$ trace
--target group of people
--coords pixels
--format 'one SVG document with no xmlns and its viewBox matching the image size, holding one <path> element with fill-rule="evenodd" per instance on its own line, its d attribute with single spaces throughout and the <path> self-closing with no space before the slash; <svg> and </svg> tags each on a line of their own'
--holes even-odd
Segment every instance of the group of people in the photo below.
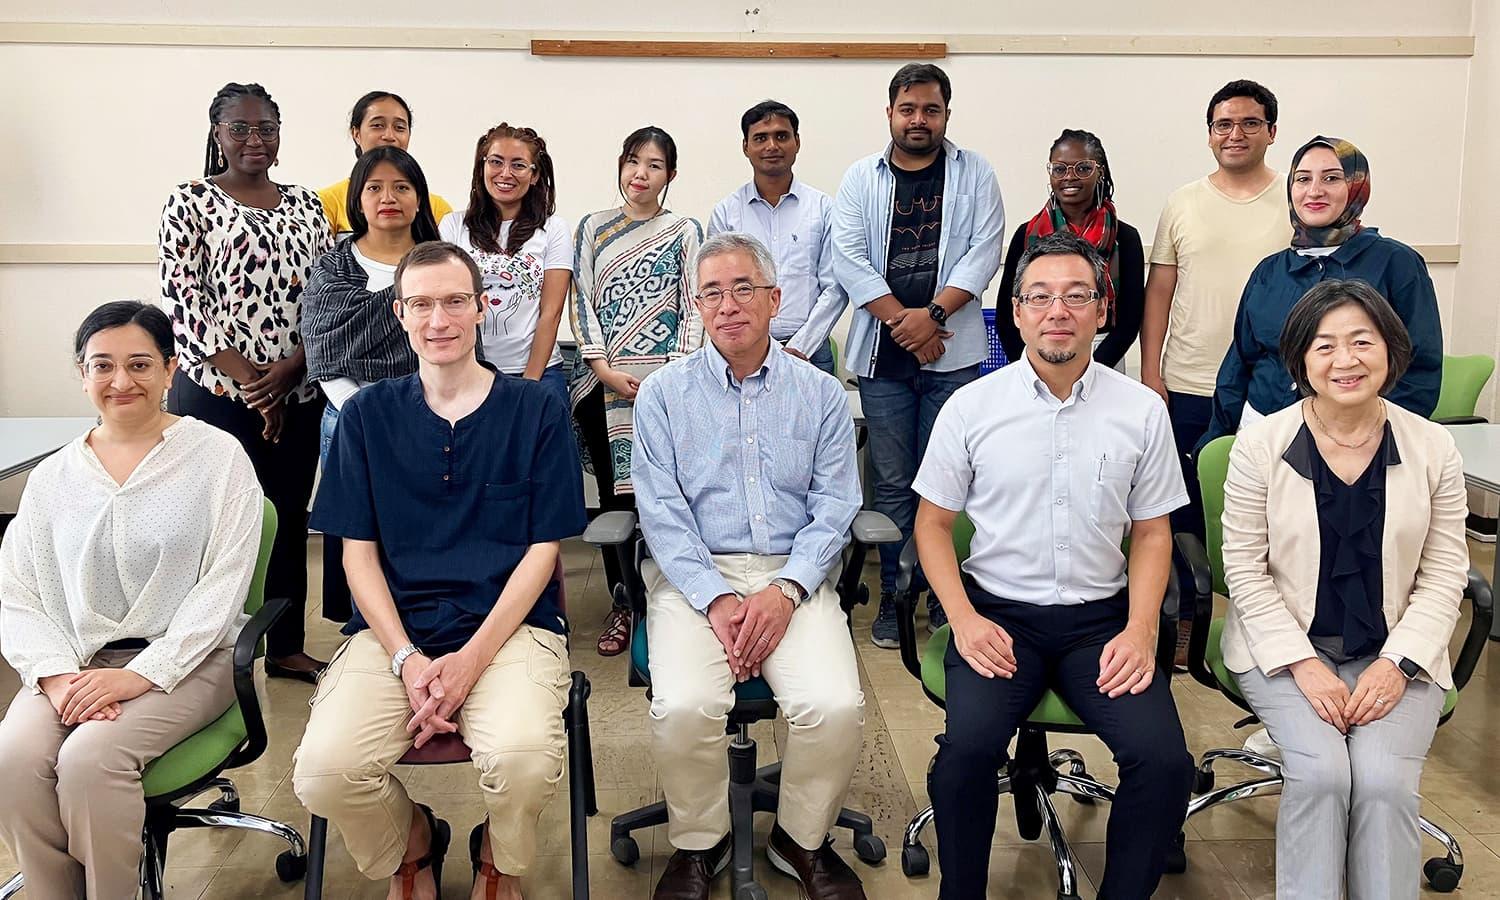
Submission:
<svg viewBox="0 0 1500 900">
<path fill-rule="evenodd" d="M 1294 154 L 1282 204 L 1264 154 L 1276 135 L 1277 99 L 1255 82 L 1232 81 L 1210 99 L 1205 124 L 1218 169 L 1169 198 L 1147 264 L 1139 231 L 1117 218 L 1110 165 L 1098 136 L 1070 128 L 1050 148 L 1047 201 L 1000 252 L 1005 216 L 990 163 L 947 138 L 952 85 L 938 66 L 908 64 L 889 83 L 890 145 L 851 166 L 833 197 L 795 178 L 800 122 L 790 107 L 768 100 L 743 114 L 741 144 L 754 178 L 715 207 L 707 229 L 664 206 L 678 163 L 674 140 L 655 126 L 631 133 L 618 156 L 620 202 L 570 227 L 555 214 L 556 178 L 546 141 L 532 129 L 501 123 L 478 138 L 467 207 L 451 211 L 407 151 L 412 110 L 389 92 L 361 97 L 348 124 L 357 159 L 349 179 L 318 193 L 270 179 L 280 148 L 280 111 L 260 86 L 228 84 L 211 103 L 204 177 L 174 190 L 161 217 L 161 308 L 121 300 L 95 309 L 77 331 L 74 359 L 101 423 L 37 467 L 0 552 L 0 648 L 24 683 L 0 726 L 0 837 L 14 851 L 33 897 L 132 897 L 144 809 L 141 768 L 231 705 L 230 658 L 258 548 L 263 496 L 280 516 L 265 590 L 292 603 L 268 636 L 267 674 L 316 683 L 291 782 L 302 803 L 337 826 L 359 870 L 401 898 L 436 897 L 452 826 L 410 798 L 391 768 L 409 747 L 457 731 L 471 748 L 487 815 L 470 833 L 474 897 L 516 898 L 535 861 L 537 819 L 562 777 L 568 650 L 559 543 L 585 527 L 581 458 L 590 461 L 603 509 L 636 509 L 645 541 L 652 739 L 674 851 L 655 890 L 658 900 L 703 900 L 729 859 L 726 723 L 736 681 L 764 675 L 789 723 L 770 859 L 816 900 L 864 897 L 859 878 L 827 840 L 860 756 L 864 704 L 851 634 L 833 579 L 863 494 L 847 393 L 836 377 L 830 331 L 854 307 L 842 365 L 858 379 L 872 504 L 915 540 L 927 586 L 929 626 L 950 622 L 946 724 L 930 779 L 946 900 L 984 897 L 1001 770 L 1011 737 L 1044 691 L 1054 688 L 1111 749 L 1120 769 L 1100 896 L 1149 898 L 1185 818 L 1193 764 L 1156 647 L 1174 530 L 1203 531 L 1191 455 L 1207 439 L 1239 431 L 1225 488 L 1226 662 L 1282 753 L 1286 780 L 1277 840 L 1328 851 L 1279 854 L 1279 897 L 1415 897 L 1418 881 L 1417 778 L 1451 679 L 1446 653 L 1467 568 L 1462 481 L 1452 439 L 1425 418 L 1435 404 L 1442 341 L 1431 282 L 1417 253 L 1358 221 L 1369 194 L 1369 164 L 1349 141 L 1317 136 Z M 307 656 L 302 641 L 309 499 L 322 462 L 310 524 L 326 537 L 324 608 L 350 636 L 327 664 Z M 894 647 L 898 546 L 883 547 L 874 643 Z M 980 379 L 988 342 L 979 299 L 1004 264 L 996 326 L 1011 364 Z M 629 613 L 616 607 L 600 632 L 600 653 L 629 646 Z M 1140 333 L 1143 385 L 1114 369 Z M 957 559 L 951 533 L 961 511 L 975 526 L 967 559 Z M 577 344 L 570 368 L 556 338 L 566 308 Z"/>
</svg>

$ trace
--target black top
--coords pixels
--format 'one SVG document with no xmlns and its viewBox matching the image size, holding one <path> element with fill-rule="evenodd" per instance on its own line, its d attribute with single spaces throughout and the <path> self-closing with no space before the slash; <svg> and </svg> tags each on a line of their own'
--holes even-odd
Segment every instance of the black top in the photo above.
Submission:
<svg viewBox="0 0 1500 900">
<path fill-rule="evenodd" d="M 938 153 L 934 162 L 921 170 L 911 171 L 891 166 L 895 181 L 890 240 L 887 253 L 886 280 L 893 294 L 905 307 L 924 309 L 934 302 L 937 287 L 946 155 Z M 910 378 L 921 368 L 916 358 L 892 339 L 889 328 L 881 323 L 878 334 L 873 376 L 881 378 Z"/>
<path fill-rule="evenodd" d="M 504 586 L 531 544 L 555 541 L 580 534 L 586 525 L 580 469 L 566 404 L 541 384 L 496 372 L 490 394 L 478 408 L 452 426 L 427 406 L 418 374 L 382 381 L 361 390 L 343 406 L 311 519 L 312 528 L 343 538 L 376 542 L 387 583 L 408 637 L 430 657 L 457 650 L 470 639 L 495 605 Z M 559 603 L 560 586 L 554 579 L 544 589 L 524 619 L 525 623 L 560 634 L 568 629 Z M 368 627 L 357 607 L 344 632 L 349 635 Z"/>
<path fill-rule="evenodd" d="M 1310 637 L 1341 637 L 1343 654 L 1351 660 L 1378 653 L 1388 634 L 1383 611 L 1382 544 L 1386 505 L 1386 469 L 1394 454 L 1394 442 L 1388 421 L 1380 444 L 1365 471 L 1351 484 L 1346 484 L 1326 463 L 1307 425 L 1303 424 L 1297 440 L 1305 440 L 1311 451 L 1308 458 L 1315 493 L 1321 545 L 1315 613 L 1309 629 Z"/>
<path fill-rule="evenodd" d="M 1116 246 L 1109 263 L 1116 294 L 1115 309 L 1110 312 L 1098 333 L 1106 336 L 1092 355 L 1095 360 L 1109 367 L 1117 365 L 1138 337 L 1144 313 L 1146 272 L 1142 241 L 1138 230 L 1123 221 L 1117 221 Z M 1020 258 L 1025 248 L 1027 223 L 1023 223 L 1015 232 L 1009 243 L 996 302 L 996 330 L 1008 360 L 1013 361 L 1024 351 L 1024 343 L 1011 314 L 1016 273 Z"/>
</svg>

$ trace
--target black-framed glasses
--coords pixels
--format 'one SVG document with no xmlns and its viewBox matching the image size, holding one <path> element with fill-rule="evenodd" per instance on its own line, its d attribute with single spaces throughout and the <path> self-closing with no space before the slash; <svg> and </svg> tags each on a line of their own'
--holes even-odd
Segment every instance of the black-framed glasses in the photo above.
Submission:
<svg viewBox="0 0 1500 900">
<path fill-rule="evenodd" d="M 700 292 L 696 295 L 696 299 L 705 307 L 713 308 L 721 305 L 726 295 L 732 295 L 735 300 L 742 305 L 750 302 L 754 297 L 757 290 L 774 288 L 776 285 L 757 285 L 747 282 L 739 282 L 727 290 L 716 288 L 710 288 Z"/>
<path fill-rule="evenodd" d="M 135 357 L 126 361 L 123 367 L 131 379 L 139 383 L 149 381 L 163 369 L 163 362 L 153 357 Z M 114 360 L 100 357 L 90 359 L 83 364 L 83 370 L 86 377 L 94 383 L 107 383 L 113 380 L 121 367 Z"/>
<path fill-rule="evenodd" d="M 1102 165 L 1092 160 L 1084 160 L 1071 164 L 1056 162 L 1050 162 L 1045 165 L 1046 170 L 1051 177 L 1057 179 L 1062 179 L 1073 176 L 1079 179 L 1087 179 L 1096 172 L 1102 170 Z"/>
<path fill-rule="evenodd" d="M 1238 126 L 1243 134 L 1252 135 L 1260 132 L 1268 124 L 1265 120 L 1255 117 L 1247 117 L 1242 119 L 1235 119 L 1223 118 L 1215 120 L 1211 123 L 1211 129 L 1216 135 L 1227 136 Z"/>
<path fill-rule="evenodd" d="M 254 132 L 264 141 L 272 141 L 278 139 L 280 128 L 278 123 L 265 122 L 255 125 L 244 122 L 238 121 L 234 122 L 220 122 L 231 138 L 238 142 L 245 142 Z"/>
<path fill-rule="evenodd" d="M 1083 308 L 1099 300 L 1100 294 L 1096 291 L 1075 291 L 1057 295 L 1041 291 L 1035 291 L 1018 296 L 1016 300 L 1018 304 L 1034 309 L 1041 310 L 1050 309 L 1056 301 L 1061 300 L 1064 306 L 1073 309 Z"/>
<path fill-rule="evenodd" d="M 407 312 L 417 318 L 428 318 L 440 306 L 448 316 L 461 316 L 477 311 L 476 300 L 479 292 L 457 292 L 440 298 L 424 295 L 414 295 L 402 298 L 401 301 Z"/>
<path fill-rule="evenodd" d="M 484 163 L 487 168 L 499 170 L 504 169 L 515 175 L 520 175 L 535 168 L 534 164 L 520 159 L 507 160 L 499 156 L 492 155 L 484 157 Z"/>
</svg>

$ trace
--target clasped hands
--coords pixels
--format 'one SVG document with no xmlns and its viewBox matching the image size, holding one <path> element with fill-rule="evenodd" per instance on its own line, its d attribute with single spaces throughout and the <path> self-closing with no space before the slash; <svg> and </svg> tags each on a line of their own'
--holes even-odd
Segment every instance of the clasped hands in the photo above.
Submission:
<svg viewBox="0 0 1500 900">
<path fill-rule="evenodd" d="M 74 673 L 50 676 L 39 679 L 38 686 L 50 701 L 65 726 L 73 726 L 89 721 L 115 721 L 122 712 L 122 704 L 146 693 L 155 686 L 150 680 L 129 669 L 117 668 L 96 668 Z"/>
<path fill-rule="evenodd" d="M 738 683 L 760 675 L 763 662 L 777 647 L 785 634 L 795 606 L 774 584 L 763 589 L 742 598 L 735 594 L 720 595 L 708 606 L 707 615 L 714 633 L 724 647 L 731 671 Z"/>
<path fill-rule="evenodd" d="M 1391 711 L 1404 695 L 1407 679 L 1396 665 L 1384 657 L 1377 658 L 1360 675 L 1352 692 L 1341 678 L 1317 657 L 1309 657 L 1290 664 L 1289 669 L 1297 686 L 1318 716 L 1345 735 L 1352 726 L 1364 725 L 1382 718 Z"/>
<path fill-rule="evenodd" d="M 420 748 L 437 735 L 456 732 L 455 714 L 462 705 L 486 665 L 470 647 L 466 646 L 460 650 L 432 659 L 419 652 L 408 657 L 401 668 L 401 676 L 413 714 L 406 727 L 407 733 L 415 735 L 414 746 Z"/>
<path fill-rule="evenodd" d="M 938 359 L 945 352 L 944 339 L 952 337 L 952 332 L 940 327 L 925 308 L 904 308 L 884 321 L 891 330 L 892 339 L 909 352 L 913 354 L 923 366 Z"/>
</svg>

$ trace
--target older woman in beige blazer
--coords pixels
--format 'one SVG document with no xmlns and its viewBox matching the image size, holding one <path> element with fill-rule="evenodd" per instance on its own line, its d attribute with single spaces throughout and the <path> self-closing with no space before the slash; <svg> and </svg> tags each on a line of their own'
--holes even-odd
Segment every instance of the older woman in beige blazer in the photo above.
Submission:
<svg viewBox="0 0 1500 900">
<path fill-rule="evenodd" d="M 1305 399 L 1242 430 L 1231 453 L 1225 489 L 1223 559 L 1230 606 L 1222 643 L 1226 664 L 1282 754 L 1284 784 L 1277 828 L 1277 898 L 1389 900 L 1418 897 L 1420 870 L 1418 781 L 1452 678 L 1447 649 L 1458 615 L 1469 561 L 1464 533 L 1466 498 L 1459 455 L 1447 430 L 1382 399 L 1410 360 L 1411 346 L 1402 322 L 1376 290 L 1361 281 L 1323 281 L 1308 292 L 1289 314 L 1280 338 L 1281 354 Z"/>
</svg>

